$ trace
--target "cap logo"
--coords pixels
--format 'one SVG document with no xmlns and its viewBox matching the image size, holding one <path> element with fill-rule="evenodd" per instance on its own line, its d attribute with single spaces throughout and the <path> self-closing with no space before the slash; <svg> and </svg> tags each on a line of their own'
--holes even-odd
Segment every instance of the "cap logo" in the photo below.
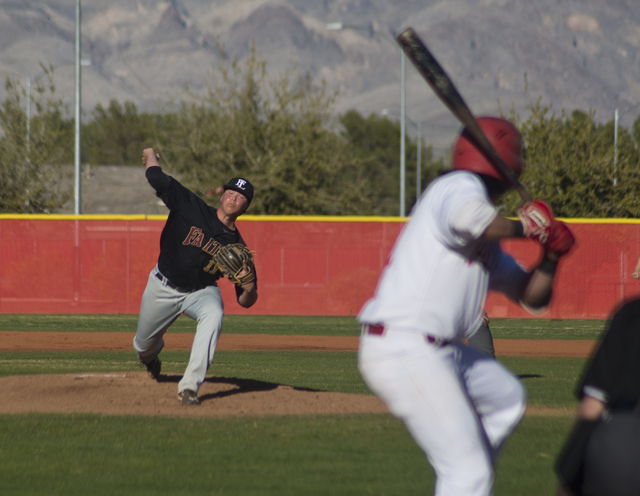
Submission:
<svg viewBox="0 0 640 496">
<path fill-rule="evenodd" d="M 246 185 L 247 181 L 243 179 L 238 179 L 236 183 L 236 186 L 241 189 L 244 190 Z"/>
</svg>

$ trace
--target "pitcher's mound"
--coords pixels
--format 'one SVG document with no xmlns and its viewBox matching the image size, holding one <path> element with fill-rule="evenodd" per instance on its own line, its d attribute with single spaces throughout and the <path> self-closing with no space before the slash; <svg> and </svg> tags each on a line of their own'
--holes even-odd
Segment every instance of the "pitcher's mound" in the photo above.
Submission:
<svg viewBox="0 0 640 496">
<path fill-rule="evenodd" d="M 372 396 L 319 391 L 248 379 L 217 377 L 208 377 L 198 393 L 202 404 L 193 406 L 182 406 L 176 391 L 181 374 L 162 374 L 158 382 L 151 379 L 146 372 L 114 372 L 77 374 L 12 376 L 0 378 L 0 413 L 52 412 L 61 413 L 97 413 L 111 415 L 152 415 L 204 417 L 209 416 L 274 415 L 325 413 L 376 413 L 388 411 L 380 400 Z"/>
</svg>

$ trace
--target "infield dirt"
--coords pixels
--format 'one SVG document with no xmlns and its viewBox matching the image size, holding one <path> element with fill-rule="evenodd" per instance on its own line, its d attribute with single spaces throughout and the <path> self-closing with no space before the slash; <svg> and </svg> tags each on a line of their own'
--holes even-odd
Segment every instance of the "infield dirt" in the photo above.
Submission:
<svg viewBox="0 0 640 496">
<path fill-rule="evenodd" d="M 113 373 L 98 373 L 14 376 L 0 378 L 0 413 L 55 412 L 60 413 L 95 413 L 111 415 L 156 415 L 202 417 L 249 415 L 285 415 L 289 414 L 387 412 L 386 407 L 377 398 L 370 396 L 310 390 L 256 380 L 220 377 L 210 374 L 198 393 L 201 400 L 200 406 L 183 407 L 178 400 L 177 385 L 180 374 L 162 374 L 159 381 L 154 381 L 144 372 L 117 372 Z M 1 331 L 0 336 L 0 352 L 19 351 L 131 351 L 134 333 L 28 332 Z M 357 351 L 358 337 L 295 336 L 231 334 L 222 334 L 217 349 L 224 350 L 294 350 L 317 351 Z M 494 342 L 497 356 L 522 356 L 587 357 L 593 352 L 598 342 L 574 340 L 496 340 Z M 165 349 L 181 350 L 190 349 L 194 334 L 176 334 L 166 333 L 165 338 Z M 530 409 L 529 414 L 550 414 Z"/>
</svg>

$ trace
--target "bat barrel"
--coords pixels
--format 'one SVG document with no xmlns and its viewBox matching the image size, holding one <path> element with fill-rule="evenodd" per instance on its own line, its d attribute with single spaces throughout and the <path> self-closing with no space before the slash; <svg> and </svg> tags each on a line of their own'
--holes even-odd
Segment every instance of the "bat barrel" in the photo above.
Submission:
<svg viewBox="0 0 640 496">
<path fill-rule="evenodd" d="M 477 148 L 486 156 L 494 167 L 511 185 L 519 194 L 524 201 L 530 201 L 531 197 L 491 144 L 478 124 L 473 114 L 448 75 L 428 49 L 414 30 L 409 27 L 403 31 L 395 38 L 407 56 L 443 103 L 449 108 L 456 117 L 465 127 L 475 143 Z"/>
</svg>

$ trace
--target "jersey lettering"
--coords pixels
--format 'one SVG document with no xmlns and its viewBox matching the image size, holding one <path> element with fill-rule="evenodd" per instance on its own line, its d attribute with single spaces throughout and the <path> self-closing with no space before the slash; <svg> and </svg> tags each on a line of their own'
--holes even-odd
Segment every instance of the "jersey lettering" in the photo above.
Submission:
<svg viewBox="0 0 640 496">
<path fill-rule="evenodd" d="M 215 240 L 211 238 L 202 249 L 202 250 L 211 255 L 214 255 L 219 249 L 221 245 Z"/>
<path fill-rule="evenodd" d="M 189 233 L 186 238 L 182 243 L 182 244 L 186 246 L 191 245 L 201 247 L 203 243 L 204 239 L 204 235 L 202 229 L 192 226 Z"/>
<path fill-rule="evenodd" d="M 214 255 L 220 248 L 221 244 L 211 237 L 203 247 L 204 235 L 202 229 L 192 226 L 189 233 L 182 244 L 186 246 L 191 245 L 201 247 L 203 251 L 210 255 Z M 213 258 L 209 262 L 202 270 L 213 275 L 219 270 Z"/>
</svg>

